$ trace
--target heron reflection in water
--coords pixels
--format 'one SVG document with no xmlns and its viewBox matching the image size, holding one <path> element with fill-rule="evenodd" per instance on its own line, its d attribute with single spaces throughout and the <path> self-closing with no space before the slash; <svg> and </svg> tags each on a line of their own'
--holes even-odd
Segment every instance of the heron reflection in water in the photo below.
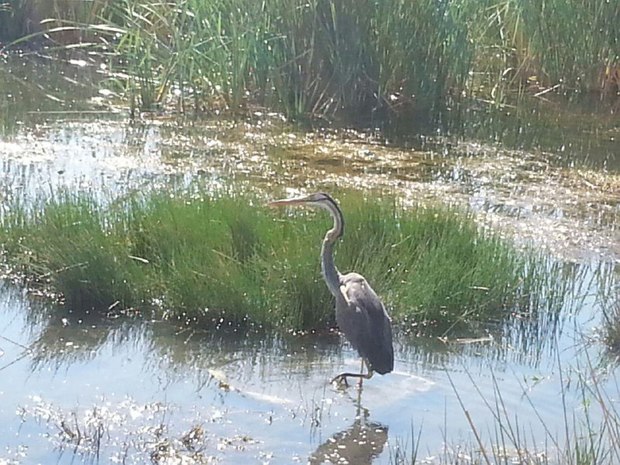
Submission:
<svg viewBox="0 0 620 465">
<path fill-rule="evenodd" d="M 368 410 L 362 407 L 358 412 L 354 424 L 344 431 L 336 433 L 319 446 L 308 458 L 308 465 L 316 465 L 328 463 L 336 464 L 341 463 L 360 465 L 371 465 L 375 458 L 381 454 L 388 439 L 388 427 L 377 423 L 367 421 L 369 416 Z"/>
<path fill-rule="evenodd" d="M 340 329 L 362 358 L 362 365 L 360 373 L 343 373 L 333 378 L 332 383 L 336 382 L 348 385 L 347 378 L 352 377 L 359 378 L 361 386 L 363 379 L 370 379 L 375 371 L 382 375 L 392 371 L 394 363 L 391 320 L 382 302 L 363 276 L 354 272 L 341 274 L 334 264 L 333 247 L 336 241 L 344 235 L 344 221 L 342 213 L 336 201 L 327 193 L 315 193 L 309 195 L 272 201 L 268 205 L 275 206 L 306 205 L 327 210 L 333 218 L 333 227 L 327 231 L 323 241 L 320 258 L 323 277 L 331 294 L 335 297 L 336 321 Z M 364 374 L 364 363 L 368 371 Z"/>
</svg>

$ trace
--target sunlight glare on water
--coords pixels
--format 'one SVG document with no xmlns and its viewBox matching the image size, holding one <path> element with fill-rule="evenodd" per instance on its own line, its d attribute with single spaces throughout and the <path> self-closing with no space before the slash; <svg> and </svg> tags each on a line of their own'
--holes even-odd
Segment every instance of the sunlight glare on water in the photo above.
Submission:
<svg viewBox="0 0 620 465">
<path fill-rule="evenodd" d="M 214 122 L 193 126 L 183 126 L 155 120 L 130 125 L 116 118 L 99 120 L 46 120 L 15 134 L 10 141 L 0 141 L 0 149 L 3 153 L 0 195 L 7 198 L 45 198 L 60 189 L 93 191 L 104 200 L 138 190 L 187 185 L 195 180 L 214 189 L 232 185 L 267 192 L 287 188 L 308 190 L 361 189 L 397 196 L 406 204 L 443 203 L 472 211 L 480 223 L 522 243 L 533 243 L 540 248 L 568 260 L 612 259 L 620 255 L 620 237 L 616 226 L 620 221 L 620 173 L 580 167 L 565 168 L 551 154 L 507 149 L 491 145 L 469 142 L 426 144 L 425 150 L 387 146 L 361 134 L 350 134 L 351 139 L 297 133 L 278 120 L 263 122 Z"/>
</svg>

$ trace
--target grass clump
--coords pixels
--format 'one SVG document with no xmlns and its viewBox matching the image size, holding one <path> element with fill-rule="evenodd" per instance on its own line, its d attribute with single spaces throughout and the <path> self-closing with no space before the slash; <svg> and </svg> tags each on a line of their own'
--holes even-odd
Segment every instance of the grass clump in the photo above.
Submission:
<svg viewBox="0 0 620 465">
<path fill-rule="evenodd" d="M 333 323 L 333 303 L 321 277 L 318 256 L 322 237 L 331 224 L 328 216 L 304 210 L 273 212 L 254 196 L 152 192 L 104 206 L 87 195 L 60 195 L 28 212 L 16 206 L 3 218 L 0 236 L 6 261 L 32 281 L 62 295 L 67 306 L 74 311 L 115 308 L 151 309 L 158 315 L 217 326 L 224 322 L 309 329 Z M 395 320 L 425 322 L 443 330 L 466 327 L 491 318 L 500 318 L 507 308 L 522 307 L 525 312 L 534 295 L 541 292 L 538 276 L 547 271 L 536 265 L 536 259 L 479 230 L 470 217 L 440 208 L 403 209 L 392 200 L 375 200 L 351 193 L 341 197 L 346 219 L 345 237 L 336 249 L 336 262 L 342 272 L 354 270 L 363 274 L 387 303 Z"/>
</svg>

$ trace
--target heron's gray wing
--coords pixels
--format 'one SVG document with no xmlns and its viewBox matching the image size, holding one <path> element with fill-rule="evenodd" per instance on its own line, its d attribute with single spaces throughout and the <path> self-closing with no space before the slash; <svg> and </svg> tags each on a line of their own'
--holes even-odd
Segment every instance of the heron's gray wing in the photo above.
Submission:
<svg viewBox="0 0 620 465">
<path fill-rule="evenodd" d="M 382 374 L 392 371 L 393 367 L 393 354 L 391 321 L 382 302 L 363 276 L 356 273 L 349 273 L 340 277 L 340 288 L 344 302 L 343 308 L 337 310 L 337 319 L 339 325 L 351 343 L 369 363 L 372 369 Z"/>
</svg>

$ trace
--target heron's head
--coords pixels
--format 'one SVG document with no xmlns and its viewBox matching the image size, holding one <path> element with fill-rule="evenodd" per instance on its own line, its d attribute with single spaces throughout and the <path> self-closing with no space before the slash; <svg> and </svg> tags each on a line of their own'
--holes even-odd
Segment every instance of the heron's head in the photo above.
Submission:
<svg viewBox="0 0 620 465">
<path fill-rule="evenodd" d="M 327 236 L 331 242 L 342 236 L 344 228 L 344 219 L 339 207 L 335 200 L 330 195 L 320 192 L 304 196 L 282 199 L 269 202 L 268 205 L 273 207 L 282 206 L 306 205 L 308 206 L 322 208 L 328 211 L 334 220 L 334 228 L 333 228 L 327 232 Z"/>
<path fill-rule="evenodd" d="M 302 196 L 289 198 L 272 201 L 267 204 L 270 206 L 284 206 L 305 205 L 324 208 L 331 212 L 334 211 L 334 206 L 337 210 L 337 204 L 331 196 L 325 193 L 320 192 Z"/>
</svg>

